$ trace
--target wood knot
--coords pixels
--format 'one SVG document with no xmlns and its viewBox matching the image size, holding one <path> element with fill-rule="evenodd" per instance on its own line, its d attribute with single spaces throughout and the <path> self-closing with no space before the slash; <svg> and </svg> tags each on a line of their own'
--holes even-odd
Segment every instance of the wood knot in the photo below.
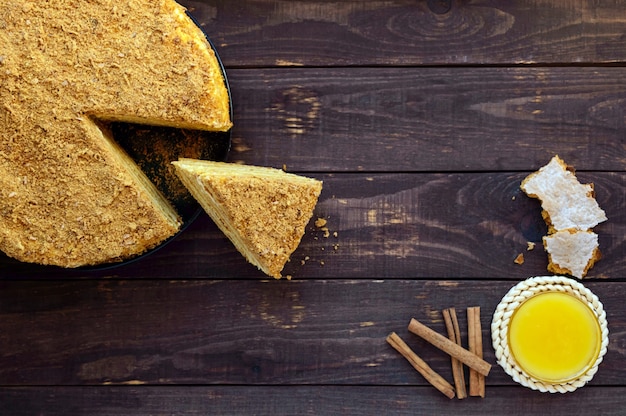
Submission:
<svg viewBox="0 0 626 416">
<path fill-rule="evenodd" d="M 298 86 L 294 86 L 278 93 L 276 99 L 271 108 L 271 112 L 276 113 L 278 119 L 282 121 L 284 127 L 283 131 L 293 138 L 300 136 L 311 130 L 317 126 L 319 121 L 319 115 L 321 104 L 317 95 L 314 91 Z"/>
<path fill-rule="evenodd" d="M 452 0 L 428 0 L 427 3 L 429 8 L 433 13 L 440 14 L 444 14 L 450 11 L 452 2 Z"/>
</svg>

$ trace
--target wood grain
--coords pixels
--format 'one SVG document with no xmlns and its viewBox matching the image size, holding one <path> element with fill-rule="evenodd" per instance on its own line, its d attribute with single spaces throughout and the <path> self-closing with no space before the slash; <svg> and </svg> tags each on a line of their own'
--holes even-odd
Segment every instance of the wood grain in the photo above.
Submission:
<svg viewBox="0 0 626 416">
<path fill-rule="evenodd" d="M 243 414 L 268 415 L 340 415 L 387 414 L 412 416 L 416 414 L 440 415 L 461 414 L 471 416 L 502 416 L 535 414 L 539 408 L 541 413 L 557 416 L 586 415 L 585 410 L 581 408 L 581 403 L 590 403 L 595 413 L 610 416 L 621 416 L 626 405 L 626 389 L 622 387 L 602 388 L 589 387 L 568 395 L 544 395 L 519 387 L 493 387 L 494 393 L 488 400 L 467 399 L 461 402 L 448 400 L 430 386 L 280 386 L 116 386 L 112 387 L 83 387 L 0 388 L 0 413 L 13 416 L 30 416 L 35 415 L 66 416 L 70 410 L 73 415 L 108 416 L 131 415 L 142 416 L 188 415 L 192 416 L 213 414 L 239 416 Z"/>
<path fill-rule="evenodd" d="M 491 316 L 500 300 L 515 282 L 503 281 L 334 280 L 260 281 L 193 280 L 189 281 L 145 280 L 21 281 L 0 281 L 0 386 L 133 384 L 184 385 L 250 384 L 259 385 L 427 385 L 410 365 L 385 342 L 387 335 L 394 330 L 436 371 L 451 380 L 450 357 L 406 330 L 407 321 L 415 317 L 440 334 L 446 333 L 440 310 L 453 305 L 460 307 L 481 305 L 483 338 L 488 341 Z M 623 308 L 626 283 L 594 281 L 587 285 L 604 303 L 610 328 L 610 340 L 607 354 L 590 386 L 623 386 L 626 335 Z M 499 366 L 494 365 L 486 380 L 487 386 L 515 385 Z M 496 364 L 493 349 L 485 344 L 484 360 Z M 465 318 L 459 317 L 463 338 L 467 336 Z"/>
<path fill-rule="evenodd" d="M 247 67 L 270 66 L 314 66 L 427 65 L 508 64 L 613 63 L 626 61 L 626 18 L 626 1 L 603 2 L 566 0 L 555 2 L 528 0 L 511 2 L 453 0 L 450 12 L 443 14 L 432 13 L 425 1 L 402 0 L 390 1 L 311 1 L 255 0 L 233 2 L 184 0 L 216 45 L 227 66 Z"/>
<path fill-rule="evenodd" d="M 578 170 L 624 171 L 626 158 L 623 133 L 625 126 L 626 67 L 519 67 L 511 68 L 491 67 L 463 68 L 432 68 L 304 68 L 244 70 L 229 70 L 234 109 L 233 147 L 229 157 L 230 161 L 281 167 L 286 164 L 288 170 L 318 172 L 375 171 L 379 172 L 536 170 L 557 154 Z"/>
</svg>

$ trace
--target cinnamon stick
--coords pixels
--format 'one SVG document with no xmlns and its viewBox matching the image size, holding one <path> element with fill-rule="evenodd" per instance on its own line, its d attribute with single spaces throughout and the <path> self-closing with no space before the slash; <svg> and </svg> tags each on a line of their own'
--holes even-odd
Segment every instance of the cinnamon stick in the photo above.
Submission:
<svg viewBox="0 0 626 416">
<path fill-rule="evenodd" d="M 453 378 L 455 385 L 456 394 L 458 399 L 463 399 L 467 397 L 467 393 L 465 383 L 465 377 L 463 369 L 463 364 L 455 357 L 451 356 L 451 363 Z M 449 339 L 459 345 L 461 345 L 461 336 L 456 313 L 455 308 L 444 309 L 442 312 Z"/>
<path fill-rule="evenodd" d="M 428 382 L 438 390 L 451 399 L 455 397 L 455 392 L 454 387 L 450 384 L 440 375 L 436 372 L 416 354 L 409 347 L 394 331 L 387 338 L 387 342 L 410 362 L 410 363 Z"/>
<path fill-rule="evenodd" d="M 480 307 L 467 307 L 468 334 L 469 344 L 468 342 L 469 350 L 481 358 L 483 357 L 482 334 L 480 318 Z M 474 396 L 485 397 L 485 380 L 484 376 L 473 369 L 470 369 L 469 376 L 469 395 Z"/>
<path fill-rule="evenodd" d="M 481 374 L 486 376 L 490 373 L 491 365 L 475 354 L 451 341 L 447 338 L 431 329 L 417 320 L 412 318 L 408 327 L 409 331 L 419 336 L 441 350 L 453 356 L 463 363 L 479 372 Z"/>
</svg>

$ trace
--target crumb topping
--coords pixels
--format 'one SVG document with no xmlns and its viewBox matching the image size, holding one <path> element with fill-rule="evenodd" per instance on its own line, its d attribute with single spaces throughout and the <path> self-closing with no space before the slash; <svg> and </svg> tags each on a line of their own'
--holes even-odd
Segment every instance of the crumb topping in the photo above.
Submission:
<svg viewBox="0 0 626 416">
<path fill-rule="evenodd" d="M 114 120 L 222 131 L 230 127 L 227 92 L 213 52 L 201 32 L 184 14 L 184 9 L 171 0 L 95 1 L 77 4 L 68 0 L 45 2 L 6 0 L 0 10 L 0 214 L 0 249 L 19 260 L 72 267 L 126 258 L 141 253 L 174 234 L 180 225 L 172 208 L 113 142 L 107 130 L 99 127 L 95 120 Z"/>
</svg>

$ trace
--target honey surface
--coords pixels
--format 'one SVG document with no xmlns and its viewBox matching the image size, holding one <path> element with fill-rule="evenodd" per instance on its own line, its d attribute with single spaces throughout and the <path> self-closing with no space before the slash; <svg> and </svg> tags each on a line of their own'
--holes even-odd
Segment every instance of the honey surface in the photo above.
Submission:
<svg viewBox="0 0 626 416">
<path fill-rule="evenodd" d="M 509 324 L 509 346 L 516 362 L 530 375 L 540 380 L 552 382 L 566 381 L 577 377 L 591 366 L 598 354 L 600 341 L 600 329 L 596 316 L 587 305 L 575 297 L 565 293 L 555 292 L 544 292 L 523 302 L 514 313 Z"/>
</svg>

